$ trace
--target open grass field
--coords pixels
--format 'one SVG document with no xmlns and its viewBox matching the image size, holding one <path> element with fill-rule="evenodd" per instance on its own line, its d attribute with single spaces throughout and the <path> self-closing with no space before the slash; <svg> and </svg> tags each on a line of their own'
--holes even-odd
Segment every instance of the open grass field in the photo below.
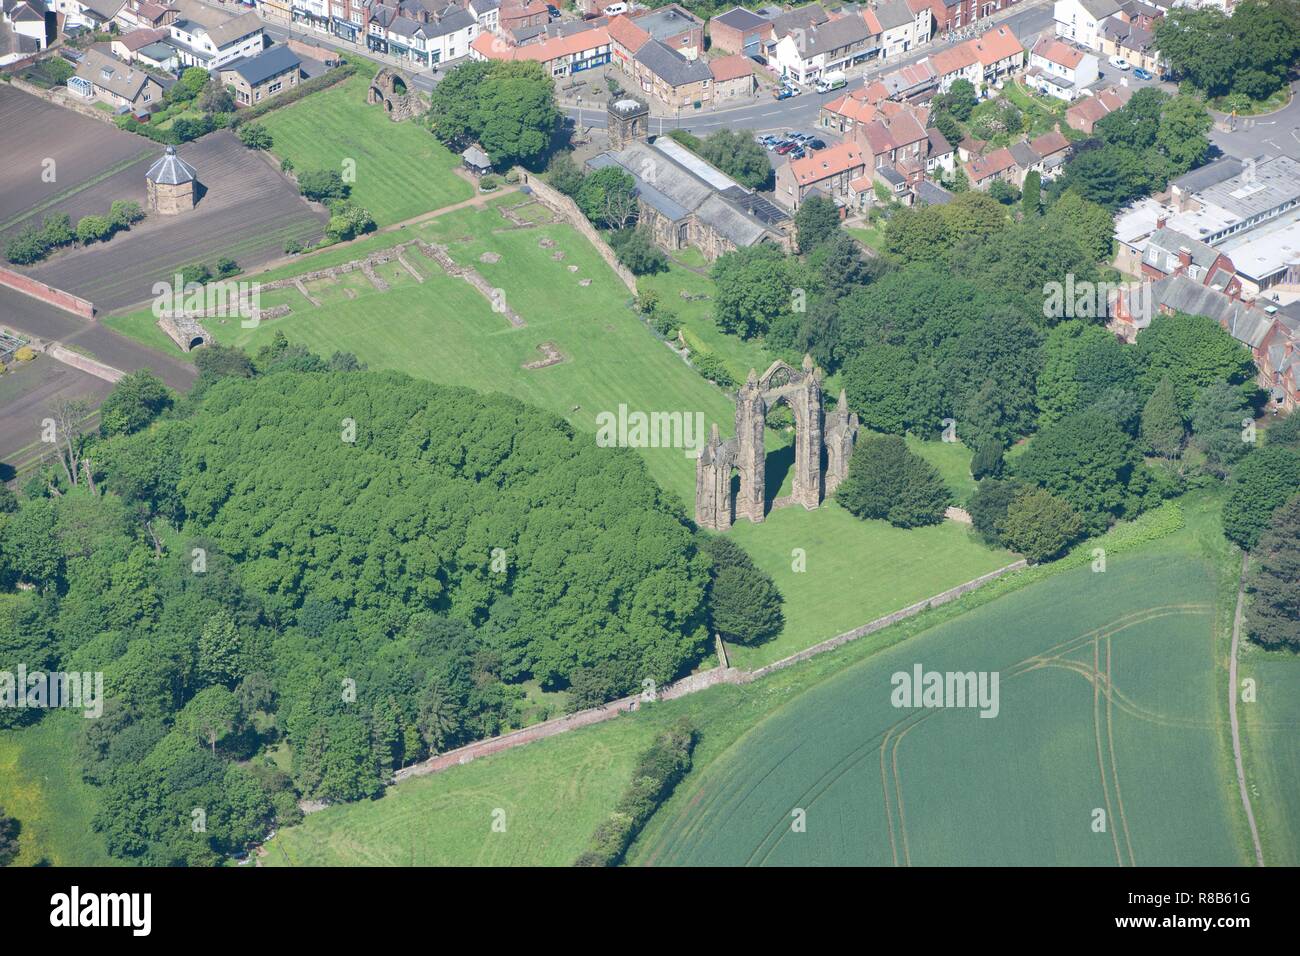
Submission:
<svg viewBox="0 0 1300 956">
<path fill-rule="evenodd" d="M 341 83 L 267 115 L 261 120 L 275 140 L 272 151 L 277 158 L 291 160 L 299 173 L 316 168 L 343 171 L 343 161 L 354 160 L 356 178 L 352 186 L 352 199 L 369 210 L 379 225 L 396 222 L 471 197 L 474 187 L 451 172 L 458 164 L 458 158 L 440 144 L 425 127 L 414 121 L 393 123 L 382 107 L 367 104 L 368 77 L 359 73 Z"/>
<path fill-rule="evenodd" d="M 1254 679 L 1259 694 L 1255 703 L 1239 702 L 1243 755 L 1248 789 L 1259 830 L 1266 866 L 1300 866 L 1300 744 L 1300 657 L 1287 652 L 1269 651 L 1249 644 L 1244 651 L 1239 668 L 1239 679 Z"/>
<path fill-rule="evenodd" d="M 544 740 L 515 752 L 483 758 L 449 772 L 416 778 L 392 788 L 379 800 L 339 806 L 309 815 L 302 825 L 281 831 L 267 846 L 262 862 L 270 866 L 371 865 L 557 865 L 571 865 L 596 827 L 612 809 L 629 780 L 637 757 L 654 736 L 653 722 L 618 719 L 605 726 L 601 735 L 569 734 Z M 504 811 L 505 832 L 493 831 L 494 810 Z"/>
<path fill-rule="evenodd" d="M 74 751 L 77 716 L 54 712 L 33 726 L 11 731 L 0 731 L 0 807 L 21 822 L 20 853 L 14 865 L 101 866 L 114 864 L 90 823 L 97 808 L 97 790 L 81 779 Z"/>
<path fill-rule="evenodd" d="M 1216 622 L 1222 590 L 1220 555 L 1206 553 L 1196 526 L 1112 560 L 1104 574 L 1080 566 L 986 604 L 843 671 L 780 709 L 684 785 L 654 821 L 639 845 L 635 862 L 666 864 L 924 864 L 1231 865 L 1249 862 L 1240 835 L 1240 809 L 1223 755 Z M 997 671 L 1001 675 L 998 715 L 984 720 L 972 709 L 897 710 L 891 703 L 891 676 L 919 664 L 927 671 Z M 791 831 L 793 809 L 806 811 L 806 832 Z M 1105 812 L 1106 832 L 1093 832 L 1096 810 Z"/>
<path fill-rule="evenodd" d="M 739 521 L 728 534 L 746 549 L 758 566 L 771 575 L 785 598 L 786 630 L 773 641 L 754 647 L 727 645 L 735 665 L 750 669 L 774 661 L 1017 560 L 1010 552 L 990 549 L 977 542 L 967 527 L 953 522 L 906 531 L 879 520 L 861 521 L 835 503 L 827 503 L 812 513 L 796 507 L 775 510 L 761 526 Z M 803 549 L 806 570 L 796 571 L 793 549 Z"/>
</svg>

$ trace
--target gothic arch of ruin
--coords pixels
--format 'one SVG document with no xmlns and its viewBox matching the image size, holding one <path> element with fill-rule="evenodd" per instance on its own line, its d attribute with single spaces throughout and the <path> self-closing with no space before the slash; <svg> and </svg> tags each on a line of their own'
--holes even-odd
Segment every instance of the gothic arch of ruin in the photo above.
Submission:
<svg viewBox="0 0 1300 956">
<path fill-rule="evenodd" d="M 367 103 L 373 105 L 382 104 L 392 120 L 399 121 L 420 115 L 427 109 L 427 105 L 420 97 L 412 85 L 412 77 L 399 70 L 385 67 L 380 69 L 372 80 L 367 95 Z"/>
<path fill-rule="evenodd" d="M 809 511 L 818 507 L 825 496 L 831 495 L 847 473 L 859 423 L 857 416 L 848 412 L 846 394 L 841 391 L 836 411 L 828 418 L 824 415 L 821 371 L 806 354 L 800 370 L 778 360 L 760 376 L 754 369 L 737 393 L 734 437 L 723 442 L 716 423 L 697 463 L 696 522 L 700 527 L 726 531 L 738 517 L 761 523 L 766 515 L 766 452 L 764 442 L 765 419 L 772 409 L 782 404 L 790 407 L 795 423 L 795 455 L 792 493 L 785 503 L 801 505 Z M 732 471 L 740 472 L 739 492 L 732 497 Z"/>
</svg>

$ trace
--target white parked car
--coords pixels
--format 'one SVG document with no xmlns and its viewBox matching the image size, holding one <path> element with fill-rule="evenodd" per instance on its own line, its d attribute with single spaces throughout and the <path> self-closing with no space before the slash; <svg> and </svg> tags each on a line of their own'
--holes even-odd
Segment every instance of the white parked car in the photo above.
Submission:
<svg viewBox="0 0 1300 956">
<path fill-rule="evenodd" d="M 1131 65 L 1128 61 L 1121 57 L 1117 56 L 1111 56 L 1108 61 L 1111 66 L 1121 71 L 1128 71 Z"/>
</svg>

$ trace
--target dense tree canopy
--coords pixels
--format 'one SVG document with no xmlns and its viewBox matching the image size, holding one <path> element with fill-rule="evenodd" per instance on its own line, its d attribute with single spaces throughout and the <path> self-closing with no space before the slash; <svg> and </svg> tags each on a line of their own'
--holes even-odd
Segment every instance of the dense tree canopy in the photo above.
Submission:
<svg viewBox="0 0 1300 956">
<path fill-rule="evenodd" d="M 535 167 L 548 153 L 560 122 L 560 115 L 555 103 L 554 84 L 539 63 L 528 61 L 467 61 L 450 70 L 432 90 L 432 108 L 428 114 L 431 129 L 440 140 L 450 146 L 462 148 L 472 142 L 478 142 L 499 169 L 518 163 Z"/>
<path fill-rule="evenodd" d="M 102 720 L 84 722 L 78 745 L 86 778 L 104 789 L 95 824 L 113 855 L 154 864 L 209 865 L 262 837 L 269 826 L 298 819 L 297 797 L 338 801 L 376 796 L 395 767 L 523 723 L 528 705 L 517 683 L 531 676 L 593 703 L 674 678 L 709 652 L 709 623 L 736 637 L 764 639 L 781 628 L 780 595 L 746 560 L 720 561 L 697 547 L 697 534 L 664 499 L 634 452 L 599 447 L 555 417 L 509 399 L 361 371 L 351 355 L 320 359 L 277 336 L 248 363 L 214 352 L 196 395 L 153 423 L 91 439 L 95 488 L 54 481 L 0 512 L 0 656 L 37 668 L 103 671 L 106 702 Z M 39 718 L 39 710 L 0 710 L 3 727 Z M 292 761 L 283 771 L 263 756 L 280 740 Z M 140 408 L 137 383 L 128 383 L 119 407 Z M 166 547 L 153 533 L 170 525 Z"/>
<path fill-rule="evenodd" d="M 1251 596 L 1247 611 L 1247 627 L 1252 639 L 1268 647 L 1284 646 L 1300 651 L 1300 494 L 1296 494 L 1274 512 L 1268 527 L 1261 536 L 1255 552 L 1256 564 L 1248 583 Z"/>
<path fill-rule="evenodd" d="M 1292 0 L 1245 0 L 1234 7 L 1231 17 L 1214 8 L 1176 7 L 1155 24 L 1156 44 L 1173 71 L 1210 96 L 1240 94 L 1250 99 L 1263 99 L 1279 89 L 1286 83 L 1289 69 L 1300 55 L 1300 7 Z"/>
</svg>

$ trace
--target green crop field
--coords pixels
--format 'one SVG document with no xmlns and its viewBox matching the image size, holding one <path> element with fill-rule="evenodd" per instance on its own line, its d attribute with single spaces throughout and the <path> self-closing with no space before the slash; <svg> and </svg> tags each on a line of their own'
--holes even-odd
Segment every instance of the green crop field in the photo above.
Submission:
<svg viewBox="0 0 1300 956">
<path fill-rule="evenodd" d="M 472 185 L 452 173 L 459 159 L 437 141 L 419 121 L 392 122 L 382 107 L 366 104 L 369 79 L 359 73 L 337 85 L 270 113 L 259 121 L 273 134 L 272 153 L 278 158 L 291 160 L 297 173 L 318 168 L 342 172 L 345 159 L 356 162 L 351 198 L 370 211 L 380 225 L 401 221 L 470 197 L 473 193 Z"/>
<path fill-rule="evenodd" d="M 1251 645 L 1246 648 L 1239 666 L 1239 680 L 1252 679 L 1256 686 L 1256 702 L 1238 702 L 1246 777 L 1266 863 L 1270 866 L 1300 866 L 1300 745 L 1300 658 L 1286 652 L 1270 651 Z"/>
<path fill-rule="evenodd" d="M 777 711 L 680 788 L 638 844 L 635 862 L 666 864 L 915 864 L 1233 865 L 1249 862 L 1236 792 L 1224 751 L 1220 616 L 1225 570 L 1222 541 L 1207 552 L 1202 521 L 1165 540 L 1110 559 L 1104 574 L 1082 565 L 993 601 L 844 670 Z M 999 672 L 999 711 L 994 719 L 983 719 L 972 709 L 898 709 L 891 704 L 892 676 L 921 664 L 926 671 Z M 1273 783 L 1296 789 L 1295 767 L 1275 760 Z M 1279 713 L 1272 720 L 1296 733 L 1295 715 Z M 795 810 L 805 813 L 805 832 L 791 829 Z M 1093 830 L 1099 812 L 1104 814 L 1105 832 Z"/>
<path fill-rule="evenodd" d="M 33 726 L 0 732 L 0 808 L 20 821 L 19 855 L 14 865 L 96 866 L 113 865 L 100 837 L 90 824 L 99 803 L 96 789 L 81 779 L 74 745 L 79 717 L 65 713 L 51 713 Z"/>
</svg>

